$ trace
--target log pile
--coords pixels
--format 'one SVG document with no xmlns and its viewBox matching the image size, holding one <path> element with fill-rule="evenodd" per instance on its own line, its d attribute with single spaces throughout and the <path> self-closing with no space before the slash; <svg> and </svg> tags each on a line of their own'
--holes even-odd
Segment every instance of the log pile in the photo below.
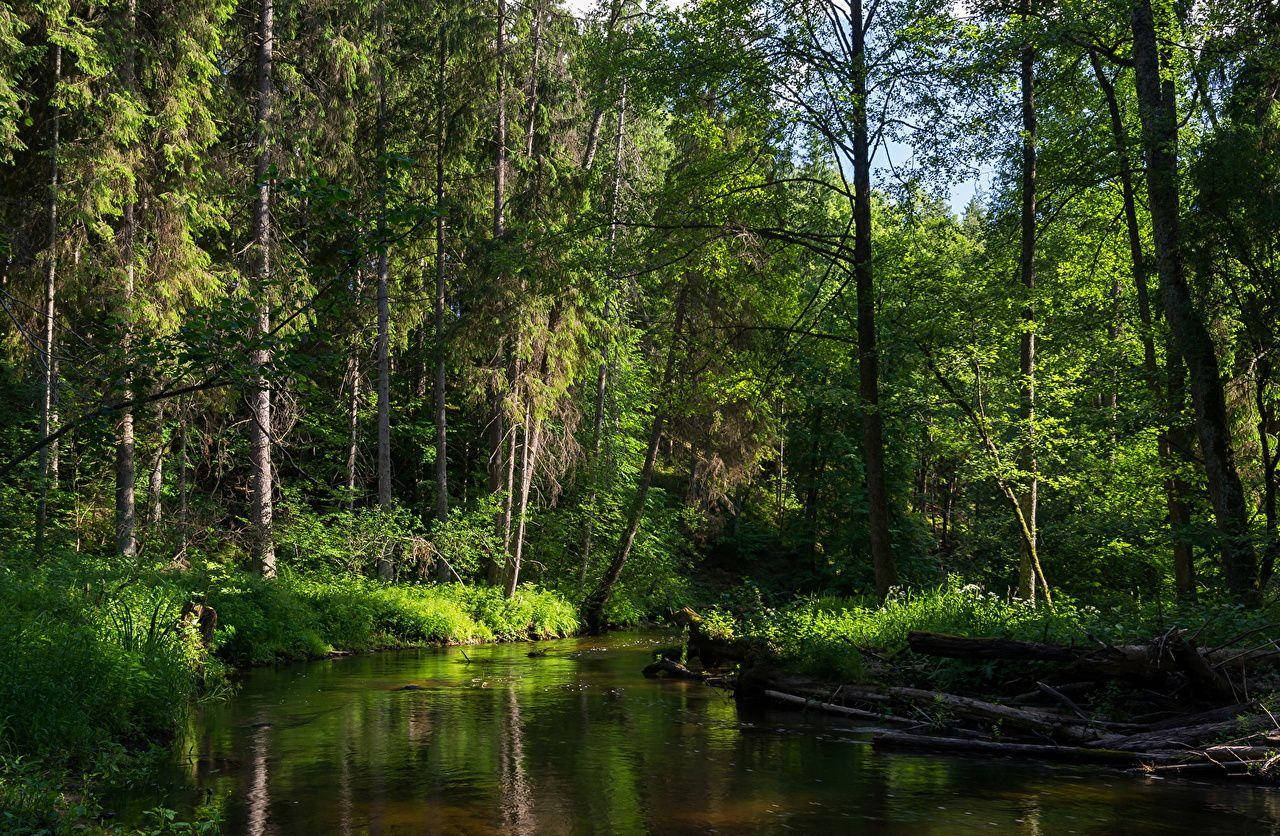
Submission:
<svg viewBox="0 0 1280 836">
<path fill-rule="evenodd" d="M 908 656 L 925 665 L 932 659 L 1017 663 L 1018 677 L 987 693 L 961 694 L 903 685 L 841 685 L 781 674 L 765 659 L 740 646 L 719 646 L 700 634 L 696 615 L 689 619 L 691 656 L 706 648 L 706 667 L 732 660 L 743 662 L 733 685 L 737 697 L 851 718 L 864 724 L 876 749 L 963 752 L 1112 765 L 1155 773 L 1268 777 L 1280 772 L 1280 722 L 1250 697 L 1261 676 L 1276 678 L 1280 644 L 1239 645 L 1250 633 L 1221 646 L 1201 649 L 1184 631 L 1172 630 L 1148 643 L 1115 646 L 1097 640 L 1085 647 L 997 638 L 976 638 L 915 631 L 908 636 Z M 707 674 L 681 669 L 663 669 L 663 674 L 707 681 Z M 1104 685 L 1111 685 L 1105 705 L 1098 697 Z"/>
</svg>

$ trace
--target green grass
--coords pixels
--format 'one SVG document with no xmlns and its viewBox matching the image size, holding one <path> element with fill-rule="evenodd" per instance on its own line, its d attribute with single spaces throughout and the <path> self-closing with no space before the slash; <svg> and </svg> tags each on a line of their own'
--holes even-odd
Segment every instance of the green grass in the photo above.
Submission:
<svg viewBox="0 0 1280 836">
<path fill-rule="evenodd" d="M 365 651 L 427 644 L 466 643 L 561 637 L 577 632 L 579 624 L 575 608 L 561 596 L 524 585 L 508 600 L 499 589 L 455 584 L 428 586 L 388 585 L 353 576 L 307 576 L 286 572 L 272 582 L 238 573 L 212 583 L 205 600 L 219 612 L 218 655 L 237 665 L 263 664 L 284 659 L 313 658 L 337 651 Z"/>
<path fill-rule="evenodd" d="M 121 569 L 82 555 L 60 555 L 37 567 L 18 557 L 0 563 L 0 833 L 48 833 L 101 828 L 92 799 L 92 785 L 131 766 L 140 752 L 169 742 L 196 701 L 225 692 L 227 668 L 347 652 L 444 643 L 463 643 L 559 637 L 576 632 L 579 624 L 575 608 L 560 595 L 523 585 L 510 600 L 498 589 L 457 584 L 429 586 L 383 584 L 357 576 L 284 573 L 270 582 L 240 571 L 183 572 Z M 194 599 L 216 608 L 220 619 L 212 649 L 203 646 L 195 628 L 182 616 L 184 604 Z M 168 811 L 156 810 L 151 831 L 195 833 L 196 825 L 174 821 Z"/>
<path fill-rule="evenodd" d="M 952 578 L 938 587 L 910 592 L 895 592 L 881 606 L 862 598 L 810 597 L 778 607 L 755 605 L 733 611 L 713 609 L 704 614 L 709 629 L 722 635 L 751 639 L 763 645 L 782 666 L 799 673 L 845 681 L 864 680 L 869 667 L 863 649 L 894 658 L 889 675 L 941 685 L 979 685 L 996 677 L 1005 667 L 997 663 L 978 665 L 948 660 L 914 660 L 899 655 L 911 631 L 930 631 L 971 637 L 986 636 L 1095 647 L 1098 641 L 1116 644 L 1145 642 L 1177 625 L 1187 630 L 1201 645 L 1212 646 L 1259 626 L 1280 621 L 1280 603 L 1272 602 L 1261 608 L 1247 609 L 1230 600 L 1211 600 L 1176 607 L 1157 601 L 1136 601 L 1104 611 L 1060 596 L 1052 608 L 1009 599 Z"/>
</svg>

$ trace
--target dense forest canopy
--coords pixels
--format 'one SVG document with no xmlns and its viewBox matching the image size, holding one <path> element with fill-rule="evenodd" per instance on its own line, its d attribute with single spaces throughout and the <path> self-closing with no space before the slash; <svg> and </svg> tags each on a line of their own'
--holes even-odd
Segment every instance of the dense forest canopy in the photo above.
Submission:
<svg viewBox="0 0 1280 836">
<path fill-rule="evenodd" d="M 596 628 L 665 612 L 709 589 L 754 585 L 766 593 L 876 594 L 937 584 L 949 575 L 1036 603 L 1060 594 L 1097 603 L 1226 594 L 1250 603 L 1267 594 L 1280 550 L 1277 509 L 1280 300 L 1280 7 L 1274 2 L 829 0 L 576 3 L 223 0 L 6 3 L 0 6 L 0 285 L 4 314 L 1 522 L 10 565 L 75 554 L 125 565 L 357 572 L 388 580 L 484 581 L 512 593 L 527 580 L 565 593 Z M 964 207 L 949 204 L 950 189 L 981 175 L 989 184 Z"/>
</svg>

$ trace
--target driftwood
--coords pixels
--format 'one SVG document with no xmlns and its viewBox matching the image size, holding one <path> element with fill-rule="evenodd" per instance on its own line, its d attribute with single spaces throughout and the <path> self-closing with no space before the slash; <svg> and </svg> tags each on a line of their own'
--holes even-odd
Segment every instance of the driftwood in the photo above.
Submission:
<svg viewBox="0 0 1280 836">
<path fill-rule="evenodd" d="M 767 689 L 762 693 L 770 699 L 828 713 L 892 723 L 908 724 L 915 725 L 918 721 L 890 714 L 855 708 L 837 704 L 819 701 L 805 697 L 778 691 Z"/>
<path fill-rule="evenodd" d="M 1161 729 L 1133 734 L 1122 734 L 1108 735 L 1095 740 L 1093 744 L 1102 747 L 1138 751 L 1151 748 L 1193 747 L 1204 742 L 1219 739 L 1225 734 L 1229 734 L 1239 728 L 1239 720 L 1230 719 L 1194 725 Z"/>
<path fill-rule="evenodd" d="M 881 687 L 849 685 L 823 689 L 816 683 L 801 679 L 771 677 L 768 673 L 749 668 L 739 678 L 736 693 L 739 698 L 764 697 L 778 700 L 777 694 L 785 694 L 796 704 L 828 704 L 847 707 L 849 702 L 906 704 L 922 710 L 927 717 L 929 708 L 967 719 L 1019 729 L 1044 737 L 1058 738 L 1074 742 L 1086 742 L 1101 737 L 1106 732 L 1080 719 L 1039 709 L 1023 708 L 943 692 L 907 687 Z M 871 714 L 882 717 L 889 712 L 879 711 Z"/>
<path fill-rule="evenodd" d="M 1280 643 L 1242 650 L 1233 643 L 1201 650 L 1185 632 L 1173 629 L 1149 643 L 1114 646 L 1093 638 L 1093 646 L 1076 646 L 998 638 L 973 638 L 915 631 L 908 635 L 908 649 L 920 655 L 984 661 L 1038 662 L 1057 667 L 1062 676 L 1048 677 L 1041 673 L 1005 684 L 1010 693 L 1034 683 L 1035 690 L 1015 697 L 990 699 L 903 686 L 846 685 L 780 674 L 765 653 L 754 653 L 744 644 L 714 640 L 705 633 L 700 616 L 686 608 L 676 619 L 689 628 L 689 650 L 706 664 L 740 659 L 734 691 L 739 700 L 758 699 L 870 722 L 874 747 L 924 749 L 1095 763 L 1178 772 L 1265 773 L 1280 762 L 1280 728 L 1270 734 L 1253 704 L 1239 702 L 1231 675 L 1251 664 L 1280 661 Z M 1157 700 L 1171 708 L 1123 722 L 1093 718 L 1089 693 L 1100 679 L 1130 682 L 1131 711 Z M 645 669 L 645 676 L 665 675 L 720 684 L 723 679 L 692 671 L 673 661 L 662 658 Z M 1242 719 L 1260 730 L 1249 734 L 1241 729 Z M 1196 712 L 1197 704 L 1219 706 Z"/>
<path fill-rule="evenodd" d="M 1183 634 L 1173 634 L 1168 640 L 1136 645 L 1081 647 L 989 637 L 966 637 L 914 630 L 907 637 L 908 647 L 920 655 L 980 661 L 998 660 L 1047 662 L 1067 665 L 1065 673 L 1098 678 L 1125 678 L 1157 682 L 1171 672 L 1183 672 L 1201 696 L 1218 699 L 1234 697 L 1230 683 L 1222 673 L 1225 668 L 1242 669 L 1247 665 L 1280 662 L 1280 648 L 1271 643 L 1243 651 L 1230 647 L 1220 647 L 1205 651 L 1197 649 Z"/>
<path fill-rule="evenodd" d="M 978 740 L 920 735 L 892 732 L 873 735 L 872 746 L 878 749 L 917 749 L 1026 757 L 1047 760 L 1135 766 L 1143 764 L 1168 763 L 1177 759 L 1179 755 L 1160 752 L 1136 752 L 1074 746 L 1019 743 L 988 740 Z"/>
<path fill-rule="evenodd" d="M 708 674 L 693 671 L 679 663 L 663 657 L 659 657 L 644 668 L 642 672 L 646 678 L 664 677 L 702 682 L 708 679 Z"/>
</svg>

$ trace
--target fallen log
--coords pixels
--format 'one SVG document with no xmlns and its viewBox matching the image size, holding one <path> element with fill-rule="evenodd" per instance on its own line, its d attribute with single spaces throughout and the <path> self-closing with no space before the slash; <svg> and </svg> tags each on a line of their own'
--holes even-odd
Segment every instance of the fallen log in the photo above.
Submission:
<svg viewBox="0 0 1280 836">
<path fill-rule="evenodd" d="M 644 668 L 641 673 L 647 678 L 667 677 L 685 680 L 704 682 L 709 678 L 707 674 L 693 671 L 679 663 L 663 657 L 659 657 Z"/>
<path fill-rule="evenodd" d="M 1182 757 L 1176 754 L 1157 752 L 1138 752 L 1046 744 L 1013 743 L 988 740 L 978 740 L 888 732 L 874 735 L 872 739 L 873 748 L 885 750 L 926 750 L 1026 757 L 1047 760 L 1132 766 L 1156 763 L 1169 763 Z"/>
<path fill-rule="evenodd" d="M 911 631 L 907 637 L 908 646 L 913 652 L 925 655 L 958 659 L 1067 662 L 1074 662 L 1084 655 L 1081 650 L 1067 646 L 1000 638 L 980 637 L 976 638 L 922 631 Z"/>
<path fill-rule="evenodd" d="M 818 701 L 810 698 L 769 689 L 764 689 L 763 695 L 773 700 L 799 706 L 805 709 L 812 709 L 828 713 L 865 719 L 871 719 L 891 723 L 898 723 L 912 725 L 917 725 L 919 721 L 894 715 L 855 708 L 837 704 Z"/>
<path fill-rule="evenodd" d="M 1045 712 L 1015 707 L 947 693 L 904 687 L 892 687 L 885 690 L 889 696 L 918 705 L 930 705 L 941 706 L 958 714 L 991 722 L 1004 723 L 1054 737 L 1060 737 L 1076 742 L 1092 741 L 1102 736 L 1099 731 L 1082 722 Z"/>
<path fill-rule="evenodd" d="M 1202 698 L 1236 702 L 1235 691 L 1227 677 L 1218 671 L 1195 647 L 1184 635 L 1176 635 L 1170 641 L 1170 648 L 1174 660 L 1186 674 L 1194 692 Z"/>
<path fill-rule="evenodd" d="M 1076 674 L 1105 678 L 1124 677 L 1142 680 L 1156 680 L 1173 671 L 1184 672 L 1205 695 L 1231 698 L 1230 685 L 1218 669 L 1240 670 L 1249 665 L 1280 662 L 1280 649 L 1272 642 L 1244 651 L 1231 647 L 1219 647 L 1206 651 L 1195 649 L 1183 635 L 1175 635 L 1171 641 L 1132 645 L 1082 647 L 990 637 L 966 637 L 923 631 L 908 633 L 907 642 L 911 651 L 922 655 L 978 661 L 1002 660 L 1013 661 L 1032 661 L 1067 664 Z"/>
<path fill-rule="evenodd" d="M 797 679 L 778 679 L 750 668 L 739 676 L 736 694 L 739 698 L 768 697 L 769 692 L 790 694 L 798 699 L 844 706 L 850 701 L 875 703 L 894 702 L 909 704 L 921 709 L 936 708 L 962 717 L 1019 728 L 1043 736 L 1063 739 L 1077 743 L 1090 741 L 1102 736 L 1105 732 L 1082 720 L 1042 710 L 1016 707 L 948 693 L 907 687 L 882 687 L 847 685 L 821 690 L 816 684 Z"/>
<path fill-rule="evenodd" d="M 1147 724 L 1147 731 L 1182 728 L 1229 720 L 1233 721 L 1238 717 L 1246 714 L 1254 708 L 1254 703 L 1246 702 L 1227 706 L 1193 714 L 1179 714 L 1167 719 Z"/>
<path fill-rule="evenodd" d="M 1155 748 L 1170 748 L 1176 746 L 1194 747 L 1199 744 L 1217 739 L 1239 728 L 1237 718 L 1195 725 L 1169 728 L 1132 734 L 1111 734 L 1099 738 L 1091 744 L 1099 747 L 1137 751 Z"/>
</svg>

